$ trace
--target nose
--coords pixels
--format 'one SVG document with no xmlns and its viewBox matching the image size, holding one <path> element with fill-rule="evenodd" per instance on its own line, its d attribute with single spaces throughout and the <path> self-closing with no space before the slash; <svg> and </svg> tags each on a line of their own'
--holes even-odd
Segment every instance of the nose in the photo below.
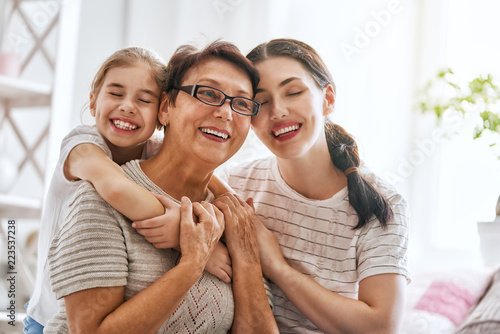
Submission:
<svg viewBox="0 0 500 334">
<path fill-rule="evenodd" d="M 271 120 L 278 120 L 288 115 L 289 115 L 288 109 L 286 107 L 281 101 L 275 99 L 270 103 L 272 103 L 271 107 L 272 107 L 270 115 Z"/>
<path fill-rule="evenodd" d="M 136 114 L 137 111 L 136 108 L 134 101 L 131 100 L 133 99 L 125 98 L 121 101 L 119 108 L 119 110 L 125 113 L 132 114 Z"/>
<path fill-rule="evenodd" d="M 217 118 L 221 118 L 222 120 L 227 121 L 232 120 L 233 116 L 233 111 L 230 106 L 230 101 L 226 100 L 222 105 L 218 107 L 213 107 L 215 108 L 215 112 L 214 113 Z"/>
</svg>

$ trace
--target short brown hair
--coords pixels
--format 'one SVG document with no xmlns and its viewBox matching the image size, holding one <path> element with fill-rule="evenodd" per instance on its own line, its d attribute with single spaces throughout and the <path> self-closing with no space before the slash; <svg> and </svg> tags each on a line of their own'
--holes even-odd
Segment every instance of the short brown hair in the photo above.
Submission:
<svg viewBox="0 0 500 334">
<path fill-rule="evenodd" d="M 167 79 L 165 92 L 167 93 L 170 105 L 175 105 L 175 101 L 178 93 L 178 88 L 182 83 L 188 71 L 207 59 L 219 59 L 227 61 L 242 69 L 248 76 L 252 85 L 253 94 L 255 94 L 259 81 L 259 74 L 253 65 L 240 51 L 233 43 L 217 40 L 200 49 L 191 45 L 182 45 L 176 49 L 167 66 Z"/>
</svg>

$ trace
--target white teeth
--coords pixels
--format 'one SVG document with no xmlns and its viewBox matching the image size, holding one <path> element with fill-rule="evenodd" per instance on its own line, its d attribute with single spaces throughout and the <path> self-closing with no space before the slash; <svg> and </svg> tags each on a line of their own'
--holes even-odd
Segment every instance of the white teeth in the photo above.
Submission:
<svg viewBox="0 0 500 334">
<path fill-rule="evenodd" d="M 223 139 L 227 139 L 228 137 L 228 135 L 211 129 L 201 128 L 201 131 L 205 133 L 214 135 Z"/>
<path fill-rule="evenodd" d="M 120 129 L 129 130 L 134 130 L 138 127 L 136 125 L 130 124 L 130 123 L 119 120 L 114 120 L 113 122 L 116 127 Z"/>
<path fill-rule="evenodd" d="M 297 125 L 292 125 L 294 126 L 290 126 L 286 127 L 274 132 L 274 134 L 276 137 L 289 132 L 298 130 L 299 126 Z"/>
</svg>

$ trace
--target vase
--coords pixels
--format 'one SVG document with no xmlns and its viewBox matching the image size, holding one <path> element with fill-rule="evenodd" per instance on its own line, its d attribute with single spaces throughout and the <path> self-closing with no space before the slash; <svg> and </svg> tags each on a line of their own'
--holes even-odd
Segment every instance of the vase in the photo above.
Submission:
<svg viewBox="0 0 500 334">
<path fill-rule="evenodd" d="M 478 222 L 477 227 L 480 240 L 480 249 L 482 258 L 485 265 L 500 265 L 500 195 L 496 207 L 496 219 L 492 222 Z"/>
</svg>

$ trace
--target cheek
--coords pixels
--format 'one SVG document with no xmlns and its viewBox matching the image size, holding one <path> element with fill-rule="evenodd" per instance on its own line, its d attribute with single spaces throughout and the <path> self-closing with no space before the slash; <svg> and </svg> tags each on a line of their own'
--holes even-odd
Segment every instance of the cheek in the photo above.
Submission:
<svg viewBox="0 0 500 334">
<path fill-rule="evenodd" d="M 255 116 L 253 117 L 252 118 L 252 123 L 251 121 L 253 131 L 262 142 L 266 142 L 269 139 L 267 135 L 269 133 L 268 130 L 269 124 L 268 126 L 267 118 L 262 116 Z"/>
<path fill-rule="evenodd" d="M 250 129 L 251 124 L 251 120 L 249 116 L 241 116 L 243 115 L 237 117 L 240 117 L 235 124 L 236 126 L 236 128 L 240 136 L 244 137 L 244 139 L 245 139 Z"/>
<path fill-rule="evenodd" d="M 158 118 L 158 108 L 156 107 L 152 108 L 151 109 L 148 113 L 147 118 L 148 122 L 155 124 Z"/>
<path fill-rule="evenodd" d="M 255 132 L 257 132 L 261 131 L 265 126 L 266 121 L 265 123 L 266 118 L 263 113 L 259 112 L 260 113 L 256 116 L 252 116 L 251 119 L 251 125 Z"/>
</svg>

